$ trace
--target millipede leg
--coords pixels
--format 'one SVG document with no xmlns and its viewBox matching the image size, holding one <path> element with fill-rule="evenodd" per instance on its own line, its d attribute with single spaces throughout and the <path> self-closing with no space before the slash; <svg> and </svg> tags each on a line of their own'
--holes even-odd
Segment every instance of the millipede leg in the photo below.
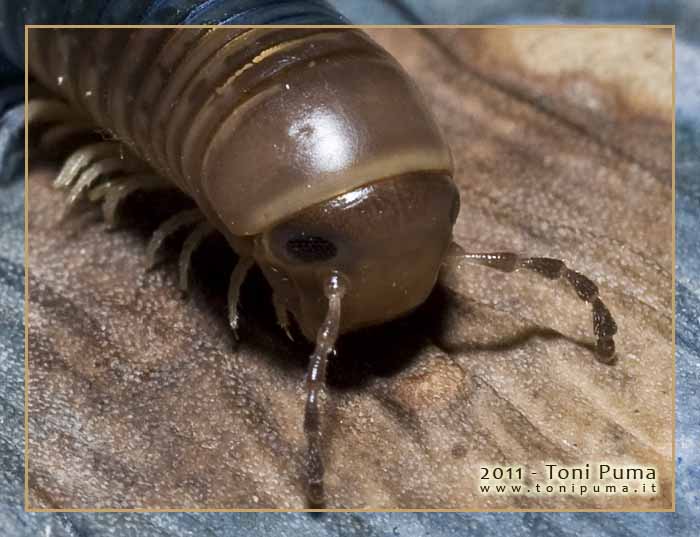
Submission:
<svg viewBox="0 0 700 537">
<path fill-rule="evenodd" d="M 340 324 L 341 300 L 345 292 L 345 288 L 338 275 L 334 274 L 329 279 L 325 287 L 325 292 L 328 299 L 328 310 L 325 318 L 317 334 L 315 349 L 310 359 L 307 374 L 307 393 L 304 420 L 304 429 L 307 440 L 307 456 L 306 460 L 308 480 L 307 496 L 311 506 L 321 506 L 324 502 L 324 468 L 321 450 L 322 435 L 318 397 L 321 390 L 325 384 L 325 378 L 328 355 L 333 349 L 338 336 Z"/>
<path fill-rule="evenodd" d="M 70 121 L 75 119 L 75 112 L 64 102 L 58 99 L 44 98 L 30 99 L 27 104 L 26 117 L 27 124 L 30 126 L 37 123 L 50 123 Z"/>
<path fill-rule="evenodd" d="M 229 323 L 233 332 L 235 340 L 238 340 L 238 334 L 239 318 L 238 305 L 240 294 L 240 290 L 243 283 L 248 272 L 254 263 L 253 257 L 241 257 L 232 272 L 230 279 L 228 290 L 228 313 Z"/>
<path fill-rule="evenodd" d="M 203 220 L 204 216 L 199 209 L 192 209 L 190 210 L 180 211 L 163 222 L 156 230 L 153 234 L 146 248 L 146 265 L 148 271 L 158 263 L 157 257 L 158 251 L 165 240 L 174 233 L 183 228 L 197 223 Z"/>
<path fill-rule="evenodd" d="M 278 293 L 273 292 L 273 302 L 274 310 L 276 315 L 277 321 L 280 326 L 285 332 L 288 338 L 293 342 L 293 338 L 290 331 L 290 324 L 288 310 L 285 302 L 281 298 Z"/>
<path fill-rule="evenodd" d="M 108 157 L 93 163 L 89 165 L 81 171 L 68 196 L 66 205 L 64 209 L 63 216 L 69 213 L 72 208 L 81 197 L 83 193 L 91 187 L 95 181 L 102 177 L 108 176 L 118 172 L 126 173 L 133 170 L 138 165 L 130 159 L 124 159 L 117 157 Z"/>
<path fill-rule="evenodd" d="M 116 223 L 116 217 L 118 209 L 123 200 L 133 193 L 139 191 L 145 192 L 149 191 L 173 189 L 171 184 L 157 176 L 149 174 L 141 174 L 122 177 L 117 177 L 114 181 L 107 183 L 104 196 L 104 202 L 102 206 L 103 216 L 109 227 L 113 227 Z"/>
<path fill-rule="evenodd" d="M 38 145 L 43 151 L 49 151 L 65 143 L 74 137 L 88 134 L 94 131 L 94 126 L 86 122 L 67 122 L 54 125 L 48 128 L 40 135 Z"/>
<path fill-rule="evenodd" d="M 109 157 L 116 157 L 121 158 L 122 154 L 122 149 L 120 144 L 116 142 L 99 142 L 88 145 L 82 147 L 73 153 L 65 162 L 53 184 L 57 188 L 69 187 L 78 177 L 85 168 L 94 162 Z"/>
<path fill-rule="evenodd" d="M 571 285 L 580 299 L 592 305 L 593 333 L 597 336 L 596 351 L 603 358 L 610 360 L 615 352 L 614 335 L 617 331 L 617 326 L 609 310 L 599 297 L 599 293 L 596 284 L 584 275 L 568 268 L 564 262 L 558 259 L 542 257 L 524 257 L 508 252 L 482 253 L 466 253 L 457 245 L 453 243 L 452 248 L 452 254 L 448 256 L 448 264 L 453 263 L 458 265 L 460 261 L 487 266 L 505 272 L 512 272 L 523 269 L 531 270 L 551 280 L 563 279 Z"/>
<path fill-rule="evenodd" d="M 214 228 L 206 221 L 201 221 L 188 236 L 185 241 L 180 255 L 178 264 L 179 268 L 179 289 L 184 293 L 188 292 L 189 284 L 189 273 L 191 265 L 191 257 L 194 252 L 207 236 L 214 232 Z"/>
</svg>

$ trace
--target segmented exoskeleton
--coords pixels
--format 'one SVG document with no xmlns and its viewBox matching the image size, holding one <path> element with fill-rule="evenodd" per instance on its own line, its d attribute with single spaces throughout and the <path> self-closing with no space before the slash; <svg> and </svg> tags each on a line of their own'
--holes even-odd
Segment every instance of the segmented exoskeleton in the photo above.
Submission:
<svg viewBox="0 0 700 537">
<path fill-rule="evenodd" d="M 238 323 L 237 303 L 241 284 L 250 268 L 257 263 L 270 283 L 280 326 L 288 328 L 290 313 L 306 338 L 316 343 L 307 374 L 307 399 L 304 426 L 308 441 L 308 495 L 311 506 L 323 505 L 323 472 L 318 394 L 324 383 L 327 358 L 340 334 L 384 322 L 410 312 L 428 297 L 444 265 L 458 267 L 461 261 L 482 264 L 507 272 L 527 268 L 552 279 L 564 278 L 593 309 L 593 324 L 600 356 L 612 357 L 616 327 L 593 282 L 554 258 L 524 258 L 512 253 L 466 253 L 452 241 L 452 228 L 460 210 L 450 151 L 417 88 L 398 63 L 360 30 L 343 28 L 166 28 L 158 29 L 34 29 L 29 34 L 29 65 L 33 76 L 60 98 L 40 97 L 30 102 L 27 119 L 52 125 L 44 136 L 51 139 L 97 127 L 107 130 L 114 139 L 83 146 L 67 160 L 55 183 L 68 190 L 68 208 L 83 197 L 102 202 L 105 219 L 113 222 L 120 203 L 133 191 L 177 188 L 193 199 L 198 208 L 177 214 L 158 227 L 146 251 L 151 264 L 163 240 L 181 227 L 192 226 L 180 258 L 180 286 L 186 288 L 191 254 L 207 235 L 218 230 L 240 257 L 229 285 L 229 320 L 235 334 Z"/>
</svg>

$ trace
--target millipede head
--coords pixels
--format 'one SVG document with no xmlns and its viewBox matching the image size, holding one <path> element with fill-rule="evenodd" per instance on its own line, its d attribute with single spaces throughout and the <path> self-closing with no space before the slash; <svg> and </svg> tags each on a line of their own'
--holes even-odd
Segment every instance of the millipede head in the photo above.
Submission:
<svg viewBox="0 0 700 537">
<path fill-rule="evenodd" d="M 304 210 L 260 235 L 256 242 L 255 257 L 277 294 L 283 298 L 306 337 L 312 340 L 325 315 L 327 305 L 322 284 L 331 272 L 337 271 L 346 279 L 348 289 L 343 303 L 340 333 L 387 321 L 409 312 L 425 300 L 434 286 L 459 207 L 458 193 L 450 178 L 440 174 L 426 172 L 400 175 L 361 187 Z"/>
</svg>

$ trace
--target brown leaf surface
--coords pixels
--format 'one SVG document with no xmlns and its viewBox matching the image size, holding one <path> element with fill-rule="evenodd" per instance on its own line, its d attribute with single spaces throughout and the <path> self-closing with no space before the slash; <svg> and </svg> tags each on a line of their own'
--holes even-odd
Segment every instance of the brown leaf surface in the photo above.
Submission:
<svg viewBox="0 0 700 537">
<path fill-rule="evenodd" d="M 329 508 L 407 508 L 508 509 L 512 508 L 659 509 L 672 507 L 672 442 L 673 406 L 670 30 L 375 30 L 369 32 L 399 58 L 424 91 L 453 148 L 462 203 L 454 238 L 469 251 L 509 251 L 558 257 L 596 281 L 619 326 L 617 364 L 604 366 L 593 355 L 590 310 L 567 287 L 527 274 L 507 275 L 476 266 L 448 276 L 420 311 L 403 320 L 344 338 L 330 370 L 324 417 Z M 258 272 L 244 287 L 244 341 L 236 351 L 225 318 L 225 280 L 234 258 L 213 240 L 195 257 L 195 286 L 189 301 L 178 295 L 174 262 L 146 274 L 143 254 L 149 231 L 157 222 L 150 199 L 133 201 L 126 212 L 147 222 L 109 232 L 90 210 L 58 225 L 62 195 L 48 186 L 54 170 L 34 164 L 28 185 L 29 225 L 30 507 L 38 508 L 304 508 L 303 378 L 309 345 L 289 343 L 273 321 L 269 290 Z M 481 465 L 523 466 L 529 485 L 542 480 L 546 461 L 566 465 L 624 464 L 658 468 L 657 495 L 483 495 L 478 492 Z"/>
</svg>

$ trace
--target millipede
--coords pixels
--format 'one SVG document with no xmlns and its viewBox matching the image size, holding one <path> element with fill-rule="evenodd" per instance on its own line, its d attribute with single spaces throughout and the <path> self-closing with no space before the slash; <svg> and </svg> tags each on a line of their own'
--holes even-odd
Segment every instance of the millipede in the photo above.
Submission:
<svg viewBox="0 0 700 537">
<path fill-rule="evenodd" d="M 238 330 L 240 289 L 252 267 L 257 265 L 272 288 L 271 299 L 280 328 L 288 332 L 293 324 L 315 347 L 308 364 L 303 427 L 306 439 L 305 478 L 309 506 L 324 506 L 323 427 L 319 396 L 324 387 L 328 358 L 343 360 L 332 353 L 339 336 L 409 314 L 425 301 L 445 270 L 461 270 L 469 263 L 509 272 L 525 269 L 570 285 L 582 301 L 590 304 L 597 352 L 606 362 L 614 358 L 616 325 L 594 282 L 557 259 L 504 252 L 470 252 L 453 241 L 452 231 L 460 206 L 449 145 L 415 83 L 394 58 L 360 29 L 344 27 L 222 27 L 32 29 L 29 33 L 29 70 L 39 89 L 28 103 L 27 118 L 30 125 L 41 125 L 43 145 L 96 129 L 109 133 L 109 138 L 80 145 L 66 160 L 53 184 L 66 191 L 65 218 L 83 201 L 101 204 L 104 220 L 115 225 L 120 208 L 134 192 L 178 190 L 188 196 L 197 207 L 177 212 L 162 222 L 145 248 L 146 265 L 156 265 L 164 241 L 177 232 L 188 230 L 178 260 L 178 282 L 182 290 L 188 289 L 192 254 L 210 234 L 221 234 L 239 258 L 228 283 L 228 320 L 235 336 Z M 239 22 L 230 13 L 222 22 Z"/>
</svg>

